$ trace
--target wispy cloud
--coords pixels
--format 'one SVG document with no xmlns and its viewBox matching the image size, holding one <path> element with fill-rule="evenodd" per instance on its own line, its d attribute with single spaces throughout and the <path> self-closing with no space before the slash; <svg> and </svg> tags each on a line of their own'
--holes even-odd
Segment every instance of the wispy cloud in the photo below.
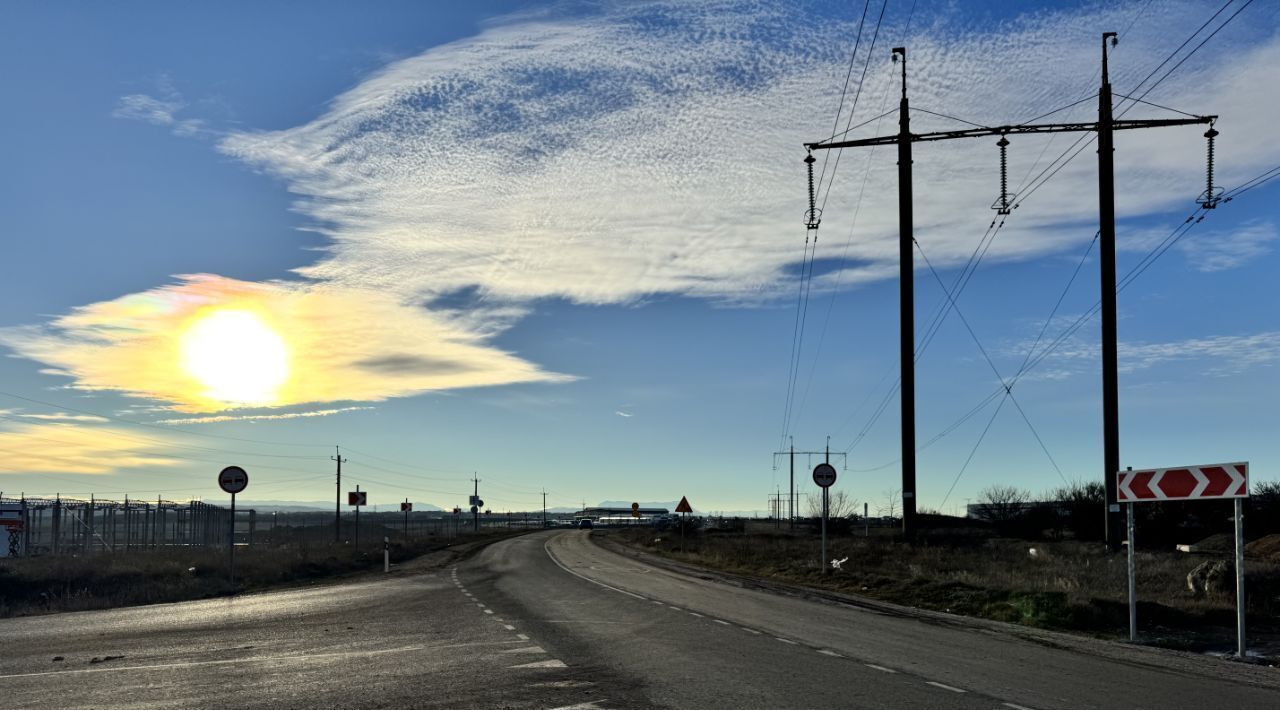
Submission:
<svg viewBox="0 0 1280 710">
<path fill-rule="evenodd" d="M 202 417 L 161 419 L 154 422 L 159 424 L 180 425 L 214 423 L 219 423 L 233 421 L 269 421 L 328 416 L 341 413 L 356 411 L 369 411 L 375 408 L 364 406 L 344 407 L 309 411 L 271 414 L 222 415 Z"/>
<path fill-rule="evenodd" d="M 128 468 L 172 466 L 177 462 L 164 456 L 162 442 L 142 439 L 126 431 L 111 427 L 85 426 L 78 423 L 18 424 L 0 431 L 0 449 L 5 453 L 0 459 L 0 473 L 50 473 L 105 474 Z"/>
<path fill-rule="evenodd" d="M 620 410 L 616 410 L 615 413 L 618 416 L 625 418 L 630 418 L 634 416 L 632 413 L 625 412 Z"/>
<path fill-rule="evenodd" d="M 56 373 L 73 379 L 72 386 L 85 391 L 110 390 L 167 403 L 175 410 L 190 413 L 226 411 L 238 405 L 216 399 L 180 362 L 184 334 L 207 313 L 229 308 L 253 312 L 279 334 L 287 349 L 287 379 L 281 384 L 271 405 L 280 407 L 334 401 L 366 402 L 436 390 L 527 382 L 565 381 L 567 377 L 547 372 L 511 354 L 488 345 L 485 338 L 449 318 L 377 291 L 299 283 L 251 283 L 207 275 L 185 276 L 176 284 L 76 309 L 47 326 L 0 329 L 0 342 L 22 356 L 51 366 Z"/>
<path fill-rule="evenodd" d="M 1218 377 L 1241 374 L 1252 368 L 1270 365 L 1280 360 L 1280 331 L 1266 331 L 1258 333 L 1237 335 L 1214 335 L 1163 342 L 1122 342 L 1117 346 L 1120 372 L 1131 373 L 1173 363 L 1185 363 L 1198 368 L 1205 375 Z M 1100 349 L 1095 337 L 1078 335 L 1065 341 L 1047 357 L 1045 371 L 1034 371 L 1027 378 L 1042 379 L 1064 379 L 1087 370 L 1090 375 L 1096 375 Z M 1032 341 L 1027 341 L 1006 351 L 1011 355 L 1024 353 Z"/>
<path fill-rule="evenodd" d="M 1277 237 L 1277 231 L 1273 222 L 1254 222 L 1229 232 L 1214 232 L 1198 235 L 1179 242 L 1179 249 L 1193 266 L 1203 272 L 1214 272 L 1227 270 L 1246 265 L 1251 261 L 1270 252 Z"/>
<path fill-rule="evenodd" d="M 106 423 L 108 419 L 95 415 L 75 414 L 59 412 L 50 414 L 22 414 L 16 415 L 24 418 L 48 421 L 79 422 L 86 423 Z"/>
<path fill-rule="evenodd" d="M 189 137 L 213 134 L 203 119 L 178 117 L 179 113 L 188 108 L 188 103 L 174 87 L 171 79 L 163 74 L 155 83 L 159 96 L 145 93 L 130 94 L 120 98 L 111 115 L 116 118 L 141 121 L 155 125 L 170 128 L 175 135 Z"/>
<path fill-rule="evenodd" d="M 799 216 L 805 201 L 800 142 L 829 134 L 854 30 L 847 17 L 814 19 L 812 7 L 739 2 L 683 3 L 607 3 L 599 14 L 567 18 L 544 12 L 493 25 L 479 35 L 392 64 L 333 101 L 329 112 L 310 123 L 283 131 L 231 133 L 221 149 L 282 178 L 300 198 L 298 208 L 335 242 L 326 258 L 299 271 L 312 278 L 424 295 L 475 287 L 486 296 L 512 302 L 560 296 L 584 303 L 629 302 L 653 293 L 678 293 L 739 302 L 781 295 L 804 242 Z M 1132 8 L 1089 7 L 1025 14 L 998 28 L 999 39 L 945 12 L 904 34 L 903 17 L 889 18 L 853 121 L 890 109 L 898 76 L 881 47 L 910 46 L 913 105 L 981 121 L 1020 121 L 1081 98 L 1095 88 L 1098 27 L 1127 24 Z M 1280 110 L 1280 98 L 1260 95 L 1280 57 L 1280 39 L 1240 21 L 1149 97 L 1188 110 L 1220 113 L 1222 182 L 1280 157 L 1280 145 L 1266 139 L 1265 115 Z M 817 281 L 821 289 L 887 278 L 896 273 L 896 209 L 882 190 L 896 181 L 891 150 L 847 152 L 826 205 L 817 258 L 849 261 Z M 917 189 L 929 189 L 930 200 L 917 202 L 918 237 L 936 266 L 961 262 L 990 220 L 997 160 L 993 139 L 922 148 L 916 164 Z M 1118 211 L 1129 218 L 1189 206 L 1203 171 L 1203 146 L 1196 132 L 1169 129 L 1128 132 L 1118 139 Z M 1080 196 L 1096 192 L 1095 167 L 1083 159 L 1072 162 L 1018 211 L 987 254 L 990 260 L 1024 260 L 1086 241 L 1093 233 L 1094 206 Z M 1112 57 L 1115 85 L 1133 86 L 1204 9 L 1200 4 L 1177 2 L 1147 15 Z M 1011 175 L 1030 174 L 1051 136 L 1022 136 L 1011 147 Z M 920 131 L 956 124 L 923 113 L 912 120 Z M 1095 109 L 1082 105 L 1059 116 L 1085 118 Z M 865 129 L 892 132 L 895 118 Z M 864 174 L 871 189 L 855 210 Z M 1255 21 L 1275 11 L 1251 8 Z M 1131 117 L 1159 110 L 1140 106 Z"/>
</svg>

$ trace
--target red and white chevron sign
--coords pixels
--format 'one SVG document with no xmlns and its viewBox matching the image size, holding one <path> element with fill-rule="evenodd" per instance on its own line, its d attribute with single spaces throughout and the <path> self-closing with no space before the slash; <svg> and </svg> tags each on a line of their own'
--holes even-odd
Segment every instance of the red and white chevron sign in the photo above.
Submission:
<svg viewBox="0 0 1280 710">
<path fill-rule="evenodd" d="M 1248 497 L 1248 464 L 1244 462 L 1175 468 L 1124 471 L 1118 472 L 1117 498 L 1119 502 L 1144 502 L 1168 500 L 1213 499 L 1241 498 Z"/>
</svg>

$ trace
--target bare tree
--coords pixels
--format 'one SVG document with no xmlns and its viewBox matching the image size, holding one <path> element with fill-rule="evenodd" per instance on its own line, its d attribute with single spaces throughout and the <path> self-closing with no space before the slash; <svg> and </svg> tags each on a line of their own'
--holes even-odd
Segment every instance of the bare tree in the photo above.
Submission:
<svg viewBox="0 0 1280 710">
<path fill-rule="evenodd" d="M 829 492 L 828 505 L 828 518 L 842 518 L 852 516 L 857 510 L 859 501 L 844 491 Z M 807 510 L 810 517 L 820 517 L 822 513 L 822 499 L 820 494 L 811 494 L 807 496 Z"/>
<path fill-rule="evenodd" d="M 884 499 L 884 503 L 877 509 L 877 513 L 882 517 L 895 518 L 900 515 L 901 507 L 901 488 L 891 488 L 882 492 Z"/>
<path fill-rule="evenodd" d="M 1027 504 L 1030 499 L 1030 492 L 1011 485 L 991 484 L 980 491 L 977 498 L 979 506 L 975 512 L 976 516 L 991 522 L 1000 523 L 1010 522 L 1022 516 L 1027 510 Z"/>
</svg>

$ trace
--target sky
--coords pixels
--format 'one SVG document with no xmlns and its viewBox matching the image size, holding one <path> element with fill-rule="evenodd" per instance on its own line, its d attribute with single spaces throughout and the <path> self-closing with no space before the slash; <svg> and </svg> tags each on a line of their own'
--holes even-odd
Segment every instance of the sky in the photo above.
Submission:
<svg viewBox="0 0 1280 710">
<path fill-rule="evenodd" d="M 836 489 L 881 511 L 899 486 L 897 166 L 892 148 L 816 151 L 821 227 L 806 231 L 805 142 L 895 133 L 900 75 L 889 49 L 906 46 L 912 131 L 1096 118 L 1101 32 L 1121 33 L 1109 60 L 1117 110 L 1125 119 L 1218 115 L 1214 185 L 1236 190 L 1280 164 L 1271 124 L 1280 106 L 1280 7 L 1246 0 L 1025 3 L 924 0 L 726 2 L 6 3 L 0 10 L 0 136 L 0 234 L 6 247 L 0 306 L 0 494 L 223 500 L 214 477 L 227 464 L 249 471 L 248 500 L 332 501 L 335 447 L 342 447 L 344 488 L 369 490 L 370 504 L 465 505 L 474 472 L 490 509 L 527 510 L 612 500 L 671 501 L 685 495 L 701 511 L 764 511 L 768 496 L 789 483 L 784 447 L 845 453 Z M 1036 493 L 1103 477 L 1097 256 L 1097 165 L 1088 136 L 1041 134 L 1010 137 L 1007 176 L 1016 210 L 998 217 L 999 153 L 992 136 L 915 145 L 918 505 L 952 513 L 990 484 L 1012 484 Z M 1280 322 L 1275 291 L 1279 180 L 1260 184 L 1212 210 L 1196 210 L 1207 179 L 1203 125 L 1124 131 L 1116 133 L 1117 272 L 1140 271 L 1119 295 L 1121 462 L 1139 468 L 1249 460 L 1254 481 L 1279 479 Z M 811 455 L 797 457 L 796 490 L 812 495 Z"/>
</svg>

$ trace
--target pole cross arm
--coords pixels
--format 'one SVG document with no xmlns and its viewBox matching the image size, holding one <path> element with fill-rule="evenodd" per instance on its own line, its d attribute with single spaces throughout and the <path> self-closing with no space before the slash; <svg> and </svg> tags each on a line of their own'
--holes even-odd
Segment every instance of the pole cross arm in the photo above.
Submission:
<svg viewBox="0 0 1280 710">
<path fill-rule="evenodd" d="M 921 142 L 1013 134 L 1072 132 L 1092 132 L 1098 130 L 1099 122 L 1084 123 L 1026 124 L 976 128 L 916 134 L 910 134 L 911 142 Z M 1159 119 L 1116 120 L 1111 123 L 1114 130 L 1161 127 L 1213 123 L 1218 116 L 1198 116 L 1189 118 Z M 902 139 L 900 134 L 852 140 L 809 143 L 804 144 L 806 149 L 815 150 L 898 144 Z"/>
</svg>

